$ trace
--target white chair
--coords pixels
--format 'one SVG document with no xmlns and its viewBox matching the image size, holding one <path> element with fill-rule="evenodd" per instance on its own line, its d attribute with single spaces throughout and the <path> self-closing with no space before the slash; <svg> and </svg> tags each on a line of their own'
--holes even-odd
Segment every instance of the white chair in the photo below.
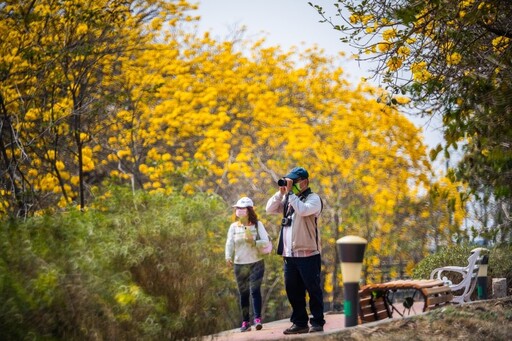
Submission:
<svg viewBox="0 0 512 341">
<path fill-rule="evenodd" d="M 479 265 L 480 254 L 483 252 L 488 250 L 484 248 L 476 248 L 471 251 L 471 255 L 468 258 L 468 265 L 464 267 L 458 266 L 447 266 L 434 269 L 430 275 L 431 279 L 437 279 L 445 281 L 449 286 L 453 294 L 453 298 L 452 302 L 457 303 L 471 302 L 471 295 L 476 285 Z M 446 276 L 449 272 L 461 274 L 462 280 L 458 283 L 453 283 L 447 280 Z"/>
</svg>

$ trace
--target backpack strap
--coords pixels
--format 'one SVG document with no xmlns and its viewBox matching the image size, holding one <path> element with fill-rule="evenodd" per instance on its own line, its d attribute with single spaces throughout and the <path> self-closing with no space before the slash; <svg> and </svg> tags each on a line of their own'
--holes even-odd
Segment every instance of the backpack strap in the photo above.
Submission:
<svg viewBox="0 0 512 341">
<path fill-rule="evenodd" d="M 261 238 L 260 239 L 259 228 L 259 224 L 257 220 L 256 219 L 255 225 L 257 234 L 256 239 L 256 240 L 260 240 Z"/>
</svg>

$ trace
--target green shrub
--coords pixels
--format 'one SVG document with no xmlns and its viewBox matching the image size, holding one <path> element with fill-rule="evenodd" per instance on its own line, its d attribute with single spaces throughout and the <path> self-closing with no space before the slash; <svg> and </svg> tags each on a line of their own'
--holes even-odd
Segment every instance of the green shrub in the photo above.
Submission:
<svg viewBox="0 0 512 341">
<path fill-rule="evenodd" d="M 488 276 L 494 278 L 506 278 L 508 287 L 508 294 L 512 294 L 512 245 L 502 245 L 491 249 L 489 257 L 489 269 Z"/>
<path fill-rule="evenodd" d="M 102 203 L 102 210 L 70 211 L 52 216 L 36 217 L 22 221 L 9 221 L 0 228 L 0 329 L 4 340 L 34 339 L 45 340 L 80 340 L 97 339 L 120 340 L 176 340 L 213 333 L 231 327 L 239 315 L 233 276 L 225 267 L 223 251 L 230 212 L 218 197 L 202 195 L 189 198 L 179 195 L 155 197 L 118 190 L 114 197 Z"/>
<path fill-rule="evenodd" d="M 428 256 L 418 263 L 413 272 L 413 278 L 420 279 L 429 278 L 431 272 L 436 268 L 447 266 L 466 266 L 468 263 L 467 259 L 470 255 L 471 250 L 476 246 L 464 245 L 457 245 L 444 248 L 434 254 Z M 489 249 L 489 255 L 488 278 L 507 278 L 509 293 L 512 286 L 512 246 L 508 245 L 494 247 Z M 461 280 L 461 276 L 452 275 L 448 279 L 455 283 Z M 488 284 L 488 290 L 491 290 L 491 286 Z M 492 297 L 489 292 L 487 297 Z"/>
<path fill-rule="evenodd" d="M 464 245 L 456 245 L 448 247 L 442 249 L 437 252 L 426 257 L 416 265 L 411 276 L 414 278 L 422 279 L 429 278 L 431 271 L 437 268 L 450 265 L 455 266 L 463 266 L 467 265 L 467 260 L 470 255 L 471 250 L 475 248 L 474 246 Z"/>
</svg>

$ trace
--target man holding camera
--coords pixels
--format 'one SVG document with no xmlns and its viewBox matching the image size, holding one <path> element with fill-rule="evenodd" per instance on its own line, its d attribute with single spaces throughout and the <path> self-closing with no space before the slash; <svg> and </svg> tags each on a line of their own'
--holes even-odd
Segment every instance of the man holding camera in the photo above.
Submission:
<svg viewBox="0 0 512 341">
<path fill-rule="evenodd" d="M 292 326 L 284 331 L 284 334 L 297 334 L 317 332 L 321 332 L 325 323 L 323 311 L 323 295 L 320 278 L 321 268 L 321 253 L 320 237 L 317 225 L 317 219 L 322 209 L 322 202 L 319 196 L 309 188 L 309 174 L 303 167 L 295 167 L 283 178 L 278 181 L 279 191 L 268 200 L 266 210 L 268 214 L 283 214 L 277 252 L 284 257 L 284 277 L 287 296 L 292 308 L 291 322 Z M 309 320 L 306 308 L 306 290 L 309 295 L 309 306 L 312 316 Z M 307 327 L 309 322 L 312 327 Z"/>
</svg>

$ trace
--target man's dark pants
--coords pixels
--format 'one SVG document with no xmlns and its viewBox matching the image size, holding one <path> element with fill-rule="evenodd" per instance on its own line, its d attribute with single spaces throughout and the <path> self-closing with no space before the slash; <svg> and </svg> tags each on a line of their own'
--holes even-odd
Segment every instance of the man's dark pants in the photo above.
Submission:
<svg viewBox="0 0 512 341">
<path fill-rule="evenodd" d="M 325 323 L 323 311 L 323 295 L 320 278 L 321 268 L 321 257 L 320 254 L 308 257 L 284 257 L 284 271 L 285 287 L 288 299 L 292 307 L 292 314 L 290 319 L 293 324 L 302 327 L 308 327 L 308 321 L 314 326 L 323 326 Z M 310 296 L 309 305 L 310 311 L 313 317 L 309 320 L 306 308 L 306 290 Z"/>
</svg>

